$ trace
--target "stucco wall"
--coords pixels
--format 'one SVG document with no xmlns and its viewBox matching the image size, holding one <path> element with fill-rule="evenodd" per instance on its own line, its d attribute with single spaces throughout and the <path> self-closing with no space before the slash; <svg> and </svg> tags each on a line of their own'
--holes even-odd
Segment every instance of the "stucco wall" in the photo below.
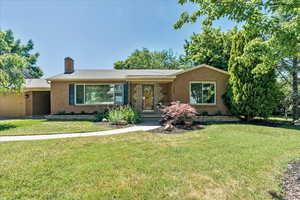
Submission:
<svg viewBox="0 0 300 200">
<path fill-rule="evenodd" d="M 202 67 L 179 75 L 178 75 L 174 81 L 172 87 L 172 100 L 179 101 L 185 103 L 189 103 L 189 92 L 190 94 L 189 87 L 191 81 L 209 81 L 216 82 L 216 105 L 193 105 L 200 113 L 206 111 L 210 114 L 216 114 L 219 110 L 223 114 L 229 114 L 229 112 L 223 101 L 222 96 L 226 91 L 229 75 L 217 71 L 206 67 Z"/>
<path fill-rule="evenodd" d="M 79 113 L 83 111 L 89 113 L 96 111 L 100 111 L 111 106 L 105 105 L 69 105 L 69 84 L 102 84 L 109 83 L 107 84 L 114 83 L 123 83 L 125 82 L 115 81 L 98 82 L 94 81 L 82 82 L 83 81 L 75 82 L 58 82 L 52 81 L 51 84 L 51 113 L 54 114 L 60 111 L 72 112 Z"/>
<path fill-rule="evenodd" d="M 22 94 L 18 95 L 0 95 L 0 117 L 14 117 L 25 116 L 26 111 L 25 100 L 25 96 L 23 92 Z"/>
</svg>

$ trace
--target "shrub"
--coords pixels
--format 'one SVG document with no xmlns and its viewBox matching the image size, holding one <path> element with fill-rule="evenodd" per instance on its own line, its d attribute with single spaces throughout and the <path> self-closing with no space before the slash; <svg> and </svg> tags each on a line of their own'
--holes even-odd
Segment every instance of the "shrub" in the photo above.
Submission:
<svg viewBox="0 0 300 200">
<path fill-rule="evenodd" d="M 64 110 L 60 110 L 62 111 L 59 111 L 55 114 L 58 115 L 65 115 L 66 113 L 66 111 Z"/>
<path fill-rule="evenodd" d="M 177 101 L 178 102 L 172 102 L 170 106 L 167 106 L 161 109 L 162 113 L 162 118 L 160 122 L 164 125 L 169 124 L 171 124 L 175 126 L 180 124 L 185 125 L 190 125 L 192 124 L 197 113 L 195 109 L 196 108 L 194 108 L 188 104 L 183 104 Z"/>
<path fill-rule="evenodd" d="M 133 124 L 141 121 L 141 117 L 139 113 L 131 108 L 132 107 L 126 106 L 125 107 L 121 107 L 114 109 L 110 111 L 109 110 L 108 117 L 108 121 L 112 124 L 116 124 L 121 121 L 126 121 L 129 123 Z"/>
<path fill-rule="evenodd" d="M 200 114 L 203 116 L 208 116 L 210 114 L 206 111 L 204 111 Z"/>
<path fill-rule="evenodd" d="M 91 114 L 97 115 L 99 112 L 100 111 L 95 111 Z"/>
<path fill-rule="evenodd" d="M 86 113 L 83 109 L 80 114 L 85 115 Z"/>
<path fill-rule="evenodd" d="M 131 107 L 124 107 L 126 108 L 122 108 L 121 111 L 123 115 L 123 120 L 125 120 L 129 123 L 133 123 L 140 122 L 141 118 L 140 114 L 132 109 Z"/>
<path fill-rule="evenodd" d="M 106 111 L 99 112 L 97 111 L 96 115 L 95 113 L 96 121 L 101 121 L 104 119 L 102 118 L 107 118 L 108 116 L 108 110 L 104 110 Z"/>
<path fill-rule="evenodd" d="M 218 110 L 215 114 L 217 116 L 222 116 L 223 115 L 222 111 Z"/>
<path fill-rule="evenodd" d="M 111 110 L 108 114 L 108 121 L 112 124 L 116 124 L 120 121 L 123 120 L 123 115 L 121 111 L 122 110 L 114 109 L 116 110 Z"/>
</svg>

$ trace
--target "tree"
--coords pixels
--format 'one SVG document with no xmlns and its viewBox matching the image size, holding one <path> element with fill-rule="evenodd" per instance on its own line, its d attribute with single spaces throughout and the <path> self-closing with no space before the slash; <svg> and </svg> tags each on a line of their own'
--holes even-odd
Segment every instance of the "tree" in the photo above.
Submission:
<svg viewBox="0 0 300 200">
<path fill-rule="evenodd" d="M 253 38 L 245 33 L 245 31 L 241 31 L 235 35 L 232 47 L 229 64 L 229 71 L 230 75 L 229 84 L 229 92 L 231 95 L 230 108 L 233 113 L 240 116 L 247 121 L 252 119 L 255 117 L 261 117 L 266 118 L 270 116 L 277 106 L 279 102 L 280 92 L 276 79 L 276 63 L 272 57 L 272 49 L 267 42 L 258 37 Z"/>
<path fill-rule="evenodd" d="M 210 26 L 204 26 L 201 33 L 198 34 L 194 33 L 190 38 L 190 40 L 186 40 L 184 45 L 185 53 L 183 59 L 187 61 L 191 61 L 194 65 L 207 64 L 221 69 L 227 71 L 230 54 L 232 39 L 237 30 L 236 28 L 233 29 L 225 33 L 220 30 L 221 29 L 213 28 Z"/>
<path fill-rule="evenodd" d="M 35 65 L 37 60 L 38 54 L 30 54 L 30 52 L 33 48 L 33 42 L 30 40 L 26 45 L 22 45 L 20 40 L 15 40 L 12 31 L 0 31 L 0 92 L 18 92 L 21 90 L 26 78 L 37 78 L 42 77 L 43 73 L 40 68 Z"/>
<path fill-rule="evenodd" d="M 27 61 L 27 65 L 23 71 L 25 78 L 39 78 L 43 76 L 43 71 L 36 65 L 37 59 L 39 55 L 38 53 L 31 54 L 30 52 L 33 50 L 34 46 L 33 42 L 34 41 L 30 40 L 26 43 L 28 44 L 22 45 L 20 40 L 15 40 L 13 33 L 11 30 L 5 31 L 1 31 L 0 29 L 0 57 L 1 55 L 10 54 L 14 54 L 18 55 L 22 57 Z"/>
<path fill-rule="evenodd" d="M 300 66 L 300 51 L 300 0 L 258 0 L 254 1 L 250 0 L 242 0 L 228 1 L 222 0 L 218 1 L 212 0 L 179 0 L 179 4 L 191 3 L 196 4 L 198 9 L 191 14 L 186 12 L 182 13 L 180 18 L 174 26 L 176 28 L 181 28 L 186 23 L 195 23 L 200 16 L 204 17 L 203 24 L 206 25 L 211 25 L 213 21 L 217 20 L 223 17 L 226 17 L 230 20 L 237 22 L 244 22 L 243 29 L 249 33 L 255 33 L 258 35 L 262 35 L 269 41 L 269 45 L 273 46 L 273 54 L 277 54 L 276 60 L 278 61 L 283 58 L 290 58 L 293 60 L 291 66 L 290 74 L 293 79 L 292 83 L 293 87 L 293 118 L 295 121 L 298 117 L 296 111 L 299 103 L 298 88 L 298 73 Z"/>
<path fill-rule="evenodd" d="M 297 50 L 293 53 L 287 54 L 286 53 L 282 55 L 278 65 L 278 70 L 281 78 L 285 79 L 286 83 L 290 83 L 290 84 L 292 88 L 292 92 L 288 94 L 287 93 L 287 98 L 285 98 L 283 104 L 287 104 L 287 102 L 291 102 L 292 104 L 292 113 L 293 119 L 294 121 L 298 119 L 299 117 L 298 111 L 299 99 L 299 91 L 298 87 L 299 83 L 298 77 L 298 73 L 300 69 L 300 33 L 295 32 L 293 25 L 291 28 L 292 23 L 290 24 L 291 20 L 295 17 L 296 13 L 292 13 L 286 14 L 279 11 L 277 14 L 281 27 L 279 27 L 286 30 L 284 31 L 289 31 L 291 34 L 286 40 L 290 39 L 295 40 L 295 44 L 298 49 L 298 53 Z M 282 41 L 278 40 L 276 44 L 275 42 L 276 47 L 280 49 L 282 45 L 280 42 L 284 42 L 286 38 L 282 38 Z M 296 39 L 298 36 L 298 40 L 292 39 L 295 37 Z M 281 33 L 281 37 L 285 35 Z M 298 41 L 298 44 L 296 44 L 297 42 Z"/>
<path fill-rule="evenodd" d="M 25 83 L 23 71 L 27 65 L 27 60 L 22 57 L 16 54 L 3 54 L 5 55 L 0 55 L 0 93 L 14 92 L 18 92 L 22 89 L 22 85 Z"/>
<path fill-rule="evenodd" d="M 184 67 L 183 64 L 178 56 L 174 55 L 173 51 L 169 50 L 165 50 L 158 52 L 159 51 L 154 51 L 152 52 L 145 48 L 141 49 L 143 50 L 136 50 L 125 60 L 114 63 L 114 68 L 117 69 L 178 69 Z"/>
</svg>

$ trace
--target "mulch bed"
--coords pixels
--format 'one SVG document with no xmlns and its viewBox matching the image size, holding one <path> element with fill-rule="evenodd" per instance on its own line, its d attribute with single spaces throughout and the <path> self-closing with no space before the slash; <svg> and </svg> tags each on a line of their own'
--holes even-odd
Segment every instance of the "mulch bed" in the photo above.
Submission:
<svg viewBox="0 0 300 200">
<path fill-rule="evenodd" d="M 280 127 L 284 125 L 291 125 L 292 123 L 287 121 L 273 120 L 252 120 L 254 121 L 246 122 L 245 123 L 256 125 L 266 126 L 275 127 Z"/>
<path fill-rule="evenodd" d="M 300 200 L 300 160 L 298 160 L 288 164 L 288 168 L 286 173 L 285 176 L 283 184 L 284 192 L 285 196 L 284 197 L 285 200 Z"/>
<path fill-rule="evenodd" d="M 250 121 L 238 121 L 234 122 L 230 121 L 216 121 L 200 122 L 201 123 L 206 125 L 217 124 L 245 124 L 262 126 L 277 127 L 281 127 L 287 125 L 292 125 L 292 123 L 288 121 L 272 120 L 254 120 Z"/>
<path fill-rule="evenodd" d="M 163 126 L 156 129 L 154 129 L 147 132 L 155 133 L 170 134 L 177 134 L 186 132 L 195 130 L 199 130 L 204 128 L 204 126 L 200 125 L 195 125 L 189 128 L 185 128 L 184 126 L 177 126 L 175 127 L 171 130 L 165 130 Z"/>
<path fill-rule="evenodd" d="M 122 125 L 113 125 L 108 122 L 97 122 L 94 124 L 101 126 L 103 126 L 115 129 L 124 128 L 134 126 L 132 124 Z"/>
</svg>

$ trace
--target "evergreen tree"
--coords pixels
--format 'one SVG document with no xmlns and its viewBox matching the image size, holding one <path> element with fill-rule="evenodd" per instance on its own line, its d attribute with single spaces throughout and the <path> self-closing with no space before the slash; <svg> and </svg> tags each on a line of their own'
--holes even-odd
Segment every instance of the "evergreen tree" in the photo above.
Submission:
<svg viewBox="0 0 300 200">
<path fill-rule="evenodd" d="M 275 71 L 276 67 L 276 63 L 272 57 L 272 50 L 268 42 L 264 41 L 260 38 L 246 35 L 245 31 L 241 31 L 235 35 L 232 47 L 229 64 L 229 68 L 230 78 L 229 82 L 230 108 L 233 113 L 240 116 L 246 120 L 250 120 L 256 117 L 261 117 L 266 118 L 270 116 L 279 103 L 280 91 L 277 84 Z"/>
</svg>

